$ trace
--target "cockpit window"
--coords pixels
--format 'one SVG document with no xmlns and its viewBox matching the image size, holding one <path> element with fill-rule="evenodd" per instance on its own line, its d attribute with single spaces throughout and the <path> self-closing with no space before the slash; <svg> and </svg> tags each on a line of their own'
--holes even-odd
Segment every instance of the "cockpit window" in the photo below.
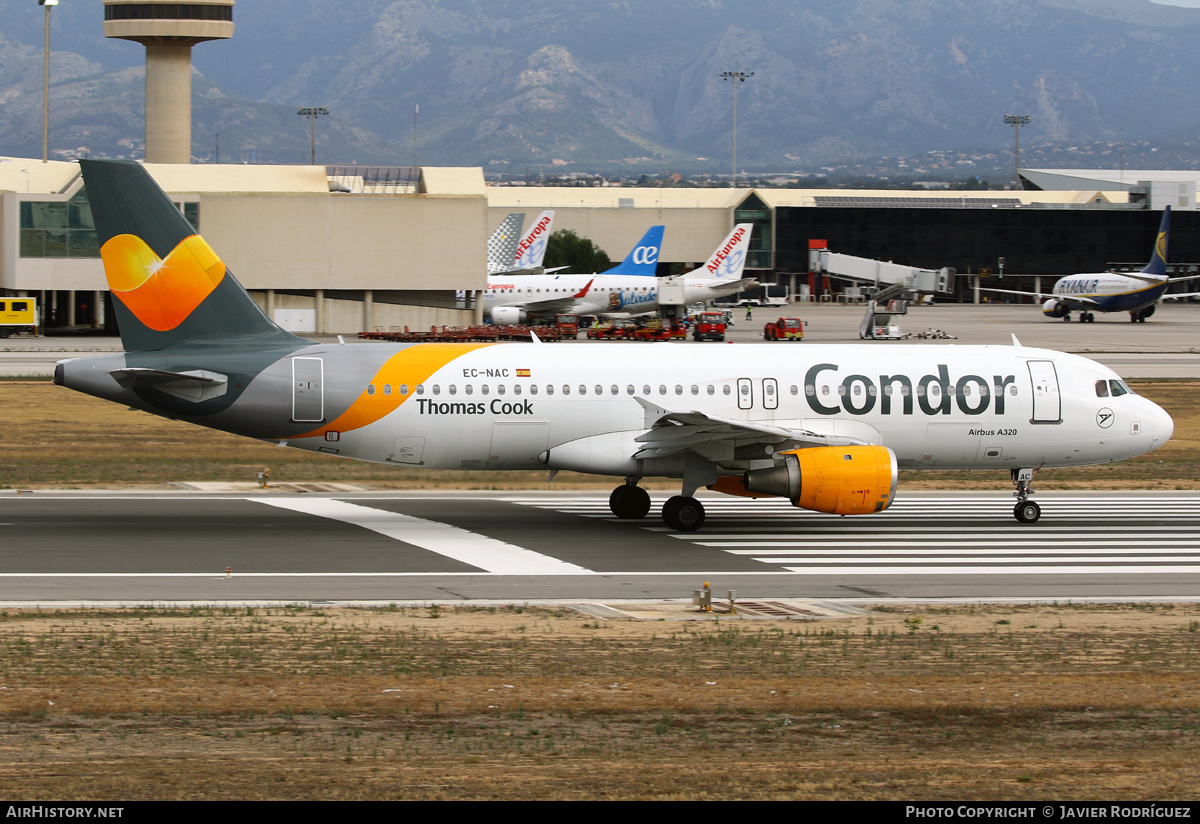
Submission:
<svg viewBox="0 0 1200 824">
<path fill-rule="evenodd" d="M 1120 380 L 1109 380 L 1111 395 L 1114 397 L 1132 393 L 1130 389 Z"/>
<path fill-rule="evenodd" d="M 1105 398 L 1109 396 L 1108 381 L 1103 379 L 1096 381 L 1095 388 L 1097 397 L 1101 398 Z"/>
</svg>

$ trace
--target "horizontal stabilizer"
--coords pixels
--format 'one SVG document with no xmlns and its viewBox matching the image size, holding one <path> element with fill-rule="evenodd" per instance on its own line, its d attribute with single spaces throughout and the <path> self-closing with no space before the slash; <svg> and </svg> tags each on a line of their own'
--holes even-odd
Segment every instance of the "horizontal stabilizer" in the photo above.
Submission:
<svg viewBox="0 0 1200 824">
<path fill-rule="evenodd" d="M 222 396 L 227 390 L 228 380 L 225 375 L 203 370 L 176 372 L 147 368 L 129 367 L 109 372 L 119 385 L 127 389 L 154 389 L 185 401 L 199 402 Z"/>
</svg>

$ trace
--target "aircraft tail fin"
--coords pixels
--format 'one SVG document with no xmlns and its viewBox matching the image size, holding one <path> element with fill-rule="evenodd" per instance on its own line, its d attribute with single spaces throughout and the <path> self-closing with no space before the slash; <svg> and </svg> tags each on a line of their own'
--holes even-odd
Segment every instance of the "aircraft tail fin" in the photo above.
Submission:
<svg viewBox="0 0 1200 824">
<path fill-rule="evenodd" d="M 549 237 L 551 233 L 554 215 L 553 209 L 542 212 L 535 221 L 533 225 L 521 238 L 516 248 L 515 262 L 514 266 L 518 269 L 536 269 L 542 266 Z"/>
<path fill-rule="evenodd" d="M 493 233 L 488 242 L 488 274 L 495 274 L 507 272 L 512 270 L 525 217 L 523 213 L 510 213 Z"/>
<path fill-rule="evenodd" d="M 171 346 L 224 346 L 235 340 L 241 345 L 260 346 L 293 345 L 302 341 L 269 319 L 210 247 L 140 164 L 132 161 L 79 160 L 124 348 L 128 351 L 155 350 Z"/>
<path fill-rule="evenodd" d="M 728 279 L 732 281 L 741 279 L 745 264 L 748 249 L 753 229 L 753 223 L 737 224 L 728 236 L 717 247 L 704 266 L 687 274 L 700 277 Z"/>
<path fill-rule="evenodd" d="M 608 275 L 624 275 L 655 276 L 664 229 L 661 224 L 650 228 L 639 242 L 620 264 L 602 273 Z"/>
<path fill-rule="evenodd" d="M 1170 221 L 1171 212 L 1169 205 L 1164 208 L 1164 213 L 1156 237 L 1154 249 L 1149 262 L 1141 272 L 1145 274 L 1165 278 L 1167 274 L 1167 268 Z"/>
</svg>

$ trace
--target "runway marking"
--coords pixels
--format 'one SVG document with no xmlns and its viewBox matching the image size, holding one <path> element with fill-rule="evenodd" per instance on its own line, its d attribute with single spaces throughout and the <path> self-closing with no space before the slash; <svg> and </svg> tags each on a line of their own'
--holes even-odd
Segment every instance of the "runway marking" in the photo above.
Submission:
<svg viewBox="0 0 1200 824">
<path fill-rule="evenodd" d="M 319 498 L 289 499 L 246 498 L 251 501 L 359 526 L 398 541 L 418 546 L 448 558 L 472 565 L 488 572 L 515 575 L 567 575 L 596 574 L 590 570 L 511 544 L 474 533 L 451 525 L 333 499 Z"/>
<path fill-rule="evenodd" d="M 683 533 L 668 529 L 658 519 L 648 518 L 637 529 L 662 533 L 695 546 L 715 549 L 792 573 L 807 575 L 907 575 L 1200 574 L 1200 496 L 1089 496 L 1065 495 L 1044 499 L 1044 512 L 1052 513 L 1053 524 L 1021 525 L 1011 522 L 1010 508 L 1003 500 L 908 497 L 885 512 L 849 523 L 845 518 L 798 510 L 783 500 L 749 502 L 704 498 L 708 522 L 699 533 Z M 512 497 L 510 502 L 615 522 L 604 499 Z"/>
</svg>

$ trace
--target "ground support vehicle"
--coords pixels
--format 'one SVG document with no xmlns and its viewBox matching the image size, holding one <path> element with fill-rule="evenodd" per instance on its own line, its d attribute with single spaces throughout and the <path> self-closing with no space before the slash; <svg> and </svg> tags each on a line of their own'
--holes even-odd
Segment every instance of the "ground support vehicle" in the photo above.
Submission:
<svg viewBox="0 0 1200 824">
<path fill-rule="evenodd" d="M 37 305 L 34 298 L 24 297 L 0 297 L 0 338 L 7 338 L 14 334 L 27 333 L 33 335 L 37 335 L 38 318 Z"/>
<path fill-rule="evenodd" d="M 693 317 L 692 336 L 695 341 L 713 340 L 718 341 L 724 341 L 726 329 L 725 314 L 717 310 L 716 312 L 703 312 Z"/>
<path fill-rule="evenodd" d="M 764 325 L 763 338 L 768 341 L 785 340 L 802 340 L 804 335 L 803 328 L 803 321 L 799 318 L 782 318 L 775 320 Z"/>
</svg>

